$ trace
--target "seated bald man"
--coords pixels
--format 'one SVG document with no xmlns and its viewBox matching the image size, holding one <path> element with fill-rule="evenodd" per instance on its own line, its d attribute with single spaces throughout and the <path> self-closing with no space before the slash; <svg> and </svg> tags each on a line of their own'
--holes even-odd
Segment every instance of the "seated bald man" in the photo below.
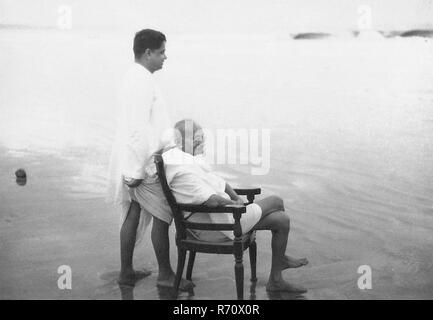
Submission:
<svg viewBox="0 0 433 320">
<path fill-rule="evenodd" d="M 181 120 L 174 126 L 178 133 L 175 141 L 176 145 L 165 149 L 162 155 L 164 160 L 167 181 L 178 203 L 203 204 L 210 207 L 233 204 L 243 204 L 243 200 L 237 195 L 230 185 L 217 175 L 213 173 L 202 157 L 204 144 L 204 140 L 202 128 L 192 120 Z M 290 284 L 283 279 L 282 274 L 283 269 L 300 267 L 308 263 L 307 258 L 295 259 L 285 254 L 290 226 L 290 219 L 284 207 L 283 200 L 277 196 L 270 196 L 248 205 L 240 221 L 243 235 L 253 229 L 258 230 L 272 230 L 272 264 L 268 282 L 266 287 L 267 291 L 284 291 L 300 293 L 306 293 L 306 289 L 298 285 Z M 228 239 L 233 239 L 233 231 L 207 231 L 191 230 L 197 238 L 207 241 L 224 241 Z M 199 222 L 230 223 L 234 222 L 232 214 L 217 214 L 207 213 L 191 216 L 190 221 Z"/>
</svg>

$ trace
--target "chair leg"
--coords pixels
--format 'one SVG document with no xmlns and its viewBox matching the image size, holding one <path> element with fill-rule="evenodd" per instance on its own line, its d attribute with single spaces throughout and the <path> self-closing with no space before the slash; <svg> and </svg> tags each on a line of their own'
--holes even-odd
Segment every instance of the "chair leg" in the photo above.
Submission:
<svg viewBox="0 0 433 320">
<path fill-rule="evenodd" d="M 252 282 L 256 282 L 257 281 L 256 272 L 256 265 L 257 249 L 257 245 L 255 240 L 254 240 L 250 243 L 249 252 L 250 261 L 251 271 L 251 280 Z"/>
<path fill-rule="evenodd" d="M 235 253 L 235 277 L 237 293 L 237 299 L 239 300 L 243 300 L 244 278 L 244 268 L 242 258 L 242 252 L 240 253 Z"/>
<path fill-rule="evenodd" d="M 186 255 L 186 250 L 182 249 L 178 249 L 178 257 L 177 270 L 175 278 L 174 287 L 174 292 L 177 294 L 182 276 L 185 263 Z"/>
<path fill-rule="evenodd" d="M 193 268 L 194 263 L 195 259 L 196 253 L 195 251 L 191 251 L 190 250 L 188 263 L 186 277 L 187 280 L 191 280 Z"/>
</svg>

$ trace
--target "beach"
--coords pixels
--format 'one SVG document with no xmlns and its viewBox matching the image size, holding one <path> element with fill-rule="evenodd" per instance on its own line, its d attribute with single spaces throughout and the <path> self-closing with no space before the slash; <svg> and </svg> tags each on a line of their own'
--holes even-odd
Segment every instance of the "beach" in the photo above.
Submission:
<svg viewBox="0 0 433 320">
<path fill-rule="evenodd" d="M 337 38 L 306 40 L 257 35 L 227 37 L 212 35 L 168 36 L 166 66 L 157 74 L 173 120 L 191 117 L 208 129 L 270 129 L 270 168 L 266 175 L 251 175 L 251 165 L 218 165 L 216 170 L 234 186 L 257 186 L 262 188 L 262 196 L 277 194 L 283 197 L 292 225 L 286 254 L 310 259 L 306 267 L 284 271 L 284 278 L 309 289 L 305 295 L 268 294 L 265 289 L 271 258 L 269 232 L 258 232 L 257 284 L 250 287 L 248 254 L 244 255 L 246 299 L 433 299 L 433 164 L 433 57 L 432 38 Z M 152 269 L 152 275 L 138 283 L 133 290 L 121 290 L 116 282 L 120 267 L 119 238 L 119 212 L 105 200 L 106 175 L 116 119 L 116 90 L 131 60 L 130 38 L 123 34 L 64 32 L 55 30 L 1 29 L 0 64 L 4 67 L 0 76 L 0 178 L 0 299 L 167 299 L 167 293 L 156 288 L 157 264 L 148 232 L 136 252 L 134 266 Z M 180 299 L 236 299 L 232 256 L 198 254 L 193 273 L 194 293 L 180 293 Z M 69 265 L 72 271 L 72 290 L 60 290 L 57 285 L 58 266 Z M 358 267 L 369 265 L 372 271 L 372 289 L 360 290 Z M 16 184 L 14 172 L 23 167 L 27 173 L 27 183 L 23 186 Z M 175 225 L 170 228 L 172 266 L 176 266 Z"/>
</svg>

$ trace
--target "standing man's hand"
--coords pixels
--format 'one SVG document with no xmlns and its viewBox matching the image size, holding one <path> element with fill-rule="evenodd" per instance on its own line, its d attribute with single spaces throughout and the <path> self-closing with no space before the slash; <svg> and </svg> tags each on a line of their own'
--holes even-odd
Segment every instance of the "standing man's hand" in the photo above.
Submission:
<svg viewBox="0 0 433 320">
<path fill-rule="evenodd" d="M 124 178 L 123 180 L 126 185 L 130 188 L 134 188 L 139 186 L 143 180 L 143 179 Z"/>
</svg>

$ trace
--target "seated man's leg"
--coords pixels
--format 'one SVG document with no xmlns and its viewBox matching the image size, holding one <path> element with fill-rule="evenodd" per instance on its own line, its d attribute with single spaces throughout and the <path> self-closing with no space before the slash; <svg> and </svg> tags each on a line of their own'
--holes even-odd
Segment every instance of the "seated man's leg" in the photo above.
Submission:
<svg viewBox="0 0 433 320">
<path fill-rule="evenodd" d="M 274 212 L 279 211 L 285 211 L 284 202 L 280 197 L 276 196 L 270 196 L 263 199 L 259 200 L 254 203 L 258 204 L 262 210 L 262 215 L 260 221 L 262 221 L 266 216 L 270 215 Z M 284 254 L 284 264 L 283 268 L 296 268 L 308 264 L 308 259 L 304 258 L 297 259 Z M 265 228 L 265 230 L 271 230 L 273 229 Z M 289 219 L 288 215 L 286 219 Z M 267 224 L 273 224 L 272 222 Z M 257 229 L 257 226 L 254 228 Z M 277 222 L 273 223 L 276 224 Z"/>
<path fill-rule="evenodd" d="M 255 203 L 261 207 L 262 211 L 262 215 L 261 219 L 262 219 L 273 212 L 278 211 L 285 211 L 284 203 L 282 199 L 280 197 L 276 196 L 272 195 L 274 196 L 269 196 L 265 198 L 258 200 L 253 203 Z"/>
<path fill-rule="evenodd" d="M 271 196 L 256 202 L 254 202 L 262 208 L 262 216 L 260 220 L 257 224 L 254 229 L 259 230 L 272 230 L 272 241 L 271 245 L 272 249 L 272 261 L 271 270 L 267 287 L 267 290 L 272 291 L 283 291 L 300 292 L 298 293 L 306 292 L 306 289 L 298 286 L 288 284 L 282 277 L 282 270 L 292 267 L 298 267 L 308 263 L 307 259 L 295 259 L 285 255 L 287 244 L 288 236 L 290 229 L 290 220 L 288 215 L 284 210 L 284 204 L 282 199 L 276 196 Z"/>
<path fill-rule="evenodd" d="M 146 276 L 150 275 L 150 271 L 144 270 L 140 272 L 134 271 L 133 266 L 133 254 L 135 246 L 137 228 L 139 223 L 140 213 L 141 209 L 139 204 L 135 201 L 131 201 L 131 204 L 127 214 L 127 216 L 121 228 L 120 235 L 121 268 L 118 283 L 124 285 L 134 285 L 137 280 Z"/>
</svg>

